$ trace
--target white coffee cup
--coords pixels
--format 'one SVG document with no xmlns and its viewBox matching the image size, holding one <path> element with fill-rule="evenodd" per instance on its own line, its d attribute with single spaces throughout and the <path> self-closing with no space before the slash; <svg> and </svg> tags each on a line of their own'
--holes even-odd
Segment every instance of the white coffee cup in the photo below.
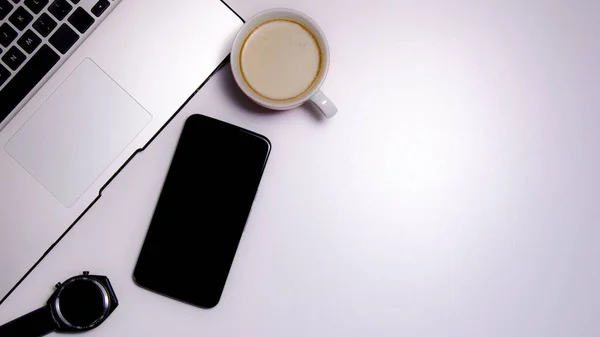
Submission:
<svg viewBox="0 0 600 337">
<path fill-rule="evenodd" d="M 326 77 L 330 61 L 330 51 L 324 33 L 312 19 L 296 10 L 278 8 L 264 11 L 249 19 L 242 27 L 235 38 L 231 54 L 231 66 L 235 81 L 244 93 L 255 102 L 265 107 L 276 110 L 289 110 L 310 101 L 327 117 L 333 117 L 338 110 L 320 89 Z"/>
</svg>

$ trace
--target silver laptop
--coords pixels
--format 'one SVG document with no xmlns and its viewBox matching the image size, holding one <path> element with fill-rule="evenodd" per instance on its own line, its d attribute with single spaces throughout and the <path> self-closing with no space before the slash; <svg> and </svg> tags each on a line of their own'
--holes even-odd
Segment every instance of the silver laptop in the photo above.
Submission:
<svg viewBox="0 0 600 337">
<path fill-rule="evenodd" d="M 219 0 L 0 0 L 0 280 L 0 303 L 29 270 L 93 202 L 110 179 L 138 149 L 142 149 L 221 63 L 227 55 L 235 34 L 242 24 L 241 19 Z"/>
</svg>

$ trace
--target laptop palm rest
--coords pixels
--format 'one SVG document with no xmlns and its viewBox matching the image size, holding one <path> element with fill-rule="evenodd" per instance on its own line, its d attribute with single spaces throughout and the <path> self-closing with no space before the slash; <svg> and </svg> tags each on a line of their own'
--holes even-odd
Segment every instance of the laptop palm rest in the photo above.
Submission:
<svg viewBox="0 0 600 337">
<path fill-rule="evenodd" d="M 7 153 L 21 165 L 66 207 L 71 207 L 152 119 L 151 115 L 91 60 L 86 58 L 9 141 L 4 147 Z"/>
</svg>

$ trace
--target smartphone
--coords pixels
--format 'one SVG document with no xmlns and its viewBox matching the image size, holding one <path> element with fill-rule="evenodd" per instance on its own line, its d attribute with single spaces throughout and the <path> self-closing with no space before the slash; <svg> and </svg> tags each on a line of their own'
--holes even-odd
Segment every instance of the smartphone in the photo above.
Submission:
<svg viewBox="0 0 600 337">
<path fill-rule="evenodd" d="M 201 115 L 191 115 L 185 124 L 134 271 L 134 280 L 139 286 L 175 299 L 204 308 L 211 308 L 217 305 L 220 299 L 240 240 L 270 153 L 271 145 L 266 137 L 230 124 Z"/>
</svg>

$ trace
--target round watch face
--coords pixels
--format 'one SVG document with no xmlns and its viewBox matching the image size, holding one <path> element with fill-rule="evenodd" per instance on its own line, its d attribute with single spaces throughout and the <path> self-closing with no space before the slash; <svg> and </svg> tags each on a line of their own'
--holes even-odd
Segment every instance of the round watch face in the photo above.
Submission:
<svg viewBox="0 0 600 337">
<path fill-rule="evenodd" d="M 57 299 L 56 307 L 59 317 L 68 325 L 77 328 L 90 328 L 105 316 L 109 308 L 108 295 L 103 286 L 97 281 L 87 278 L 81 278 L 67 284 L 65 284 Z"/>
</svg>

